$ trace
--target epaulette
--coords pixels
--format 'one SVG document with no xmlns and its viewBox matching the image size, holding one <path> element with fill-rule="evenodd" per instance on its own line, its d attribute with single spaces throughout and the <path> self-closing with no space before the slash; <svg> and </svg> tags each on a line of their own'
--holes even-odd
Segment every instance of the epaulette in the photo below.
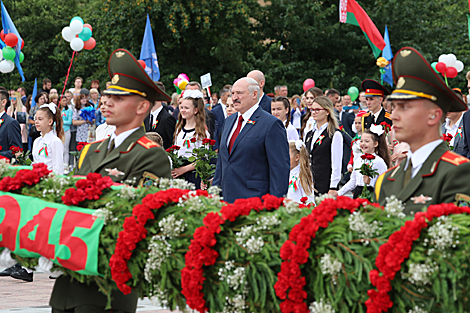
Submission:
<svg viewBox="0 0 470 313">
<path fill-rule="evenodd" d="M 462 156 L 450 151 L 447 151 L 442 155 L 440 159 L 443 161 L 450 163 L 456 166 L 458 166 L 465 163 L 470 162 L 470 160 Z"/>
<path fill-rule="evenodd" d="M 385 118 L 390 119 L 391 119 L 391 114 L 389 112 L 385 112 Z"/>
<path fill-rule="evenodd" d="M 367 112 L 367 113 L 362 116 L 365 117 L 370 116 L 371 112 Z"/>
<path fill-rule="evenodd" d="M 91 143 L 89 143 L 89 145 L 96 144 L 94 143 L 99 143 L 104 141 L 107 139 L 103 139 L 101 140 L 95 141 Z"/>
<path fill-rule="evenodd" d="M 136 142 L 147 149 L 153 148 L 156 147 L 160 147 L 160 145 L 159 145 L 145 136 L 143 136 Z"/>
</svg>

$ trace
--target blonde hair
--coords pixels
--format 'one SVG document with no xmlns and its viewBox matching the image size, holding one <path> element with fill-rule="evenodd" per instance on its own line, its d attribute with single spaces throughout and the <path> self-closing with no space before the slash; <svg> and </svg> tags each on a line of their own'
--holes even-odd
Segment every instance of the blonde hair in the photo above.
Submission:
<svg viewBox="0 0 470 313">
<path fill-rule="evenodd" d="M 22 104 L 21 95 L 17 92 L 13 92 L 15 93 L 12 93 L 11 97 L 15 97 L 16 99 L 16 104 L 14 108 L 15 110 L 16 108 L 17 112 L 21 112 L 23 107 L 23 102 Z"/>
<path fill-rule="evenodd" d="M 289 147 L 291 155 L 300 155 L 299 163 L 300 167 L 299 176 L 301 185 L 303 189 L 307 195 L 311 195 L 314 190 L 312 172 L 311 174 L 310 166 L 309 153 L 303 144 L 299 152 L 296 147 L 295 142 L 289 142 Z"/>
<path fill-rule="evenodd" d="M 92 88 L 93 89 L 90 89 L 89 93 L 91 94 L 89 95 L 94 94 L 99 94 L 98 90 L 96 88 Z"/>
<path fill-rule="evenodd" d="M 163 147 L 163 140 L 161 136 L 161 135 L 156 132 L 147 132 L 146 135 L 147 138 L 153 141 L 162 147 Z"/>
<path fill-rule="evenodd" d="M 200 140 L 207 138 L 205 120 L 205 116 L 204 103 L 202 98 L 193 98 L 189 97 L 183 100 L 191 100 L 194 108 L 198 110 L 195 116 L 196 124 L 194 137 Z M 186 120 L 182 118 L 181 111 L 178 117 L 178 121 L 175 128 L 174 139 L 175 143 L 178 135 L 186 124 Z"/>
<path fill-rule="evenodd" d="M 330 138 L 333 137 L 334 133 L 339 129 L 339 126 L 334 109 L 333 103 L 329 97 L 325 96 L 320 96 L 315 98 L 314 103 L 316 103 L 319 105 L 329 113 L 327 117 L 328 124 L 327 131 L 328 129 L 328 134 Z"/>
</svg>

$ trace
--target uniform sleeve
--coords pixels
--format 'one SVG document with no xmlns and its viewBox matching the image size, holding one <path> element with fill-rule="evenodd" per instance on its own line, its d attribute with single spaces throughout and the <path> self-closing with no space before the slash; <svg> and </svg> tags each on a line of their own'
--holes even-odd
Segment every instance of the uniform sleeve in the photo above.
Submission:
<svg viewBox="0 0 470 313">
<path fill-rule="evenodd" d="M 290 162 L 289 149 L 285 127 L 280 120 L 276 120 L 270 127 L 265 138 L 265 144 L 266 154 L 268 161 L 270 179 L 269 186 L 269 194 L 279 197 L 282 197 L 286 195 L 288 188 L 290 168 Z"/>
<path fill-rule="evenodd" d="M 64 171 L 64 164 L 63 159 L 64 147 L 63 143 L 59 140 L 55 140 L 51 142 L 51 146 L 50 148 L 52 156 L 52 160 L 53 172 L 57 175 L 63 175 Z"/>
<path fill-rule="evenodd" d="M 141 179 L 144 172 L 148 172 L 162 178 L 171 178 L 171 169 L 169 160 L 164 148 L 157 148 L 145 149 L 143 153 L 138 157 L 139 162 L 135 164 L 136 166 L 132 167 L 131 171 L 128 176 L 128 179 L 136 178 L 136 183 L 139 183 L 140 179 Z"/>
<path fill-rule="evenodd" d="M 341 175 L 343 151 L 343 138 L 341 133 L 337 131 L 334 135 L 332 140 L 331 149 L 331 157 L 332 171 L 330 179 L 330 189 L 337 189 L 338 184 L 341 179 Z"/>
<path fill-rule="evenodd" d="M 446 172 L 446 176 L 443 178 L 443 182 L 440 191 L 440 198 L 436 199 L 437 203 L 451 203 L 455 201 L 456 195 L 458 193 L 470 196 L 470 184 L 468 184 L 468 177 L 470 177 L 470 162 L 454 167 L 450 170 Z"/>
</svg>

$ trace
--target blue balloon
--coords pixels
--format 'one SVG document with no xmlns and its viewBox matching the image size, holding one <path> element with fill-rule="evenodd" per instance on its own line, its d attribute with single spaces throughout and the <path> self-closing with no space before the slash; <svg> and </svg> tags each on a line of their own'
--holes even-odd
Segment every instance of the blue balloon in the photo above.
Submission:
<svg viewBox="0 0 470 313">
<path fill-rule="evenodd" d="M 92 31 L 88 28 L 84 27 L 82 31 L 79 35 L 79 39 L 80 38 L 84 41 L 86 41 L 90 39 L 92 35 Z"/>
<path fill-rule="evenodd" d="M 70 22 L 75 21 L 73 20 L 77 20 L 81 21 L 82 24 L 84 24 L 84 22 L 82 18 L 78 16 L 76 16 L 72 18 Z"/>
</svg>

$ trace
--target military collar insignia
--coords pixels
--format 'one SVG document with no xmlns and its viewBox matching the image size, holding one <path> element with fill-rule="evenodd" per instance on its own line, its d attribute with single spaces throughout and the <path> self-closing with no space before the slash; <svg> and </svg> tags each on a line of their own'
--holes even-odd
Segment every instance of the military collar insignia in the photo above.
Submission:
<svg viewBox="0 0 470 313">
<path fill-rule="evenodd" d="M 405 80 L 403 77 L 400 77 L 397 82 L 397 88 L 402 88 L 404 86 L 406 81 Z"/>
<path fill-rule="evenodd" d="M 120 79 L 119 75 L 115 74 L 117 75 L 114 75 L 111 82 L 113 83 L 111 84 L 116 84 L 118 83 Z"/>
<path fill-rule="evenodd" d="M 118 177 L 125 174 L 124 172 L 118 170 L 117 168 L 111 169 L 107 168 L 109 169 L 105 169 L 106 173 L 107 171 L 109 176 L 113 176 Z"/>
<path fill-rule="evenodd" d="M 124 56 L 125 54 L 125 52 L 119 51 L 118 50 L 115 54 L 117 58 L 120 58 Z"/>
<path fill-rule="evenodd" d="M 413 197 L 409 198 L 415 203 L 413 204 L 427 204 L 425 203 L 432 200 L 432 197 L 428 197 L 421 194 L 421 195 L 417 197 Z"/>
</svg>

